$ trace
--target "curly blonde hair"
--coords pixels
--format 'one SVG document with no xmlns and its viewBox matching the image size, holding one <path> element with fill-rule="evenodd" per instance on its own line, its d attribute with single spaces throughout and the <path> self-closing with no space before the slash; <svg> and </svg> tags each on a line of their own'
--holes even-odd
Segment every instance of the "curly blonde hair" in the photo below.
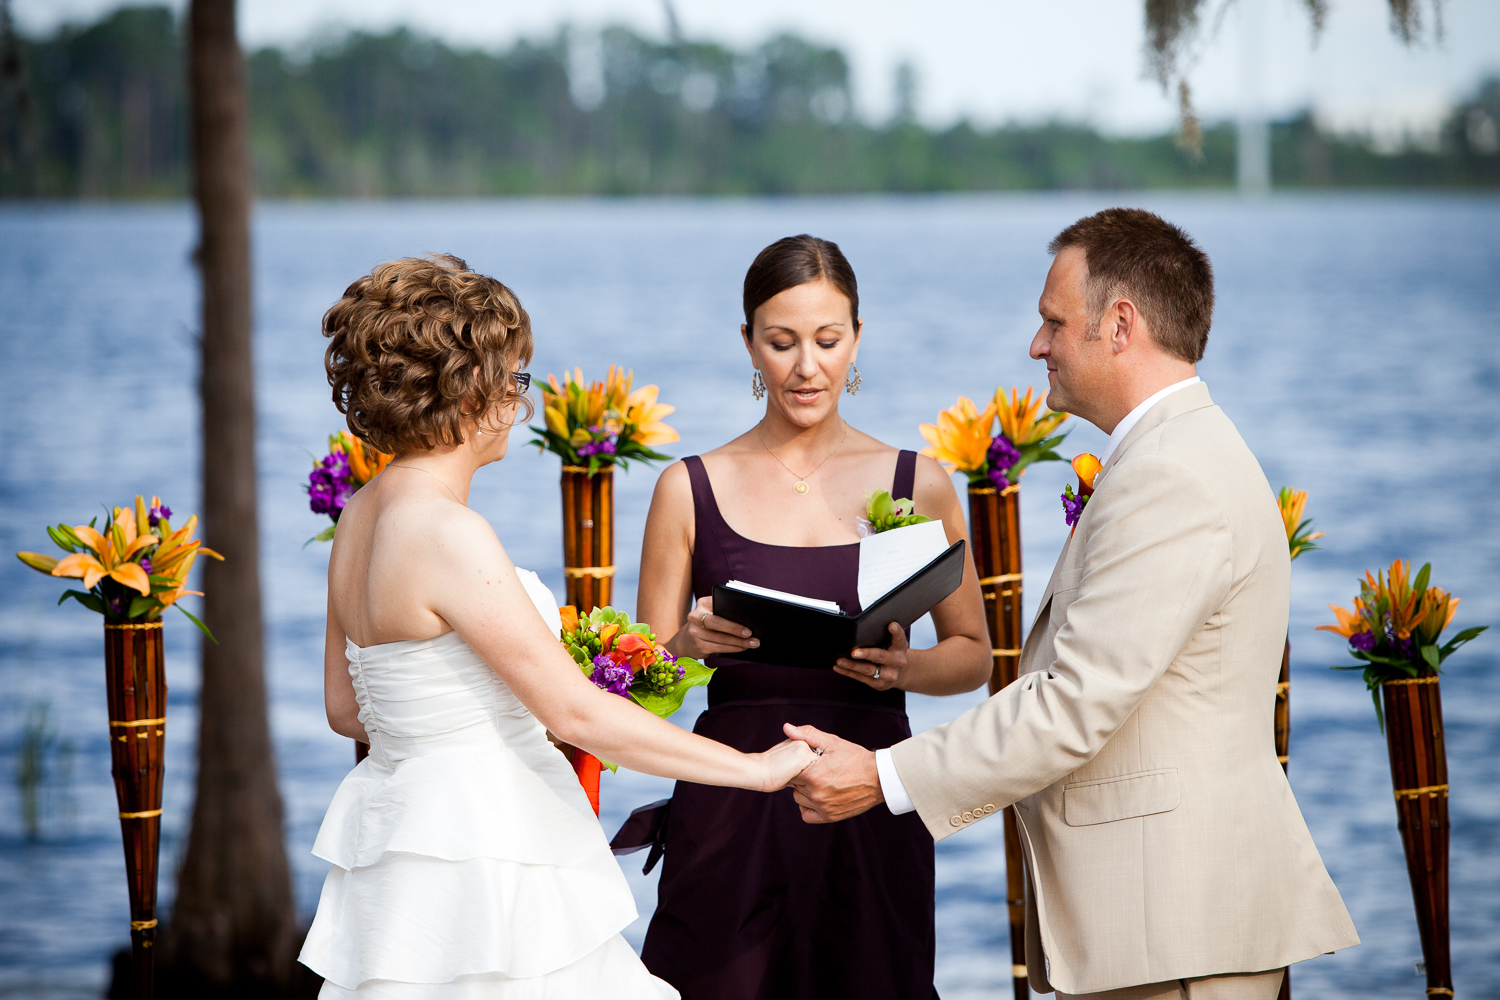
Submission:
<svg viewBox="0 0 1500 1000">
<path fill-rule="evenodd" d="M 340 299 L 323 316 L 323 334 L 330 338 L 324 360 L 334 403 L 345 416 L 350 431 L 384 452 L 395 454 L 463 443 L 463 420 L 477 420 L 481 428 L 495 410 L 515 400 L 531 418 L 533 401 L 518 389 L 511 376 L 517 362 L 524 366 L 532 358 L 533 342 L 529 317 L 512 291 L 495 279 L 473 272 L 462 259 L 445 253 L 385 262 L 351 284 Z"/>
</svg>

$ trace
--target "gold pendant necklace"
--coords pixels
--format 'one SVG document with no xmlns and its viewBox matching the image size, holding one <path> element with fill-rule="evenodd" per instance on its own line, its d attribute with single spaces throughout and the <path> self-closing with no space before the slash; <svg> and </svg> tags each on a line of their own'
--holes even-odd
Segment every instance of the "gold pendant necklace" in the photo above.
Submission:
<svg viewBox="0 0 1500 1000">
<path fill-rule="evenodd" d="M 764 449 L 796 480 L 793 485 L 792 490 L 799 495 L 805 495 L 809 492 L 810 487 L 806 480 L 810 478 L 839 451 L 847 437 L 848 425 L 844 422 L 842 435 L 839 442 L 835 447 L 815 468 L 805 475 L 800 476 L 784 463 L 769 447 L 764 440 L 759 423 L 756 427 L 757 436 Z"/>
</svg>

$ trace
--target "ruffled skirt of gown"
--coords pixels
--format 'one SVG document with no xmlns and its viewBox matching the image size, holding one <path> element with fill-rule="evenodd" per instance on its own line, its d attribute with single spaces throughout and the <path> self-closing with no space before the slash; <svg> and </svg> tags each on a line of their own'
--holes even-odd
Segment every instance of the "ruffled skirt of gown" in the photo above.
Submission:
<svg viewBox="0 0 1500 1000">
<path fill-rule="evenodd" d="M 315 842 L 314 854 L 332 863 L 300 960 L 326 979 L 321 997 L 381 1000 L 579 1000 L 676 1000 L 678 993 L 648 972 L 618 932 L 638 916 L 632 894 L 573 771 L 537 721 L 455 632 L 430 640 L 401 642 L 347 651 L 372 751 L 340 784 Z"/>
</svg>

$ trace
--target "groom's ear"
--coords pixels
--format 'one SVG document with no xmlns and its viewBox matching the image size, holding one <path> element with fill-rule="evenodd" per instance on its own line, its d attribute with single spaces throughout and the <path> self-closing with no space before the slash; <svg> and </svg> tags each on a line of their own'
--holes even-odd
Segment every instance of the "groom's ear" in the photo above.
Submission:
<svg viewBox="0 0 1500 1000">
<path fill-rule="evenodd" d="M 1127 297 L 1120 297 L 1109 304 L 1100 320 L 1100 334 L 1109 338 L 1111 345 L 1111 353 L 1118 355 L 1132 348 L 1138 350 L 1154 342 L 1138 309 L 1133 301 Z"/>
</svg>

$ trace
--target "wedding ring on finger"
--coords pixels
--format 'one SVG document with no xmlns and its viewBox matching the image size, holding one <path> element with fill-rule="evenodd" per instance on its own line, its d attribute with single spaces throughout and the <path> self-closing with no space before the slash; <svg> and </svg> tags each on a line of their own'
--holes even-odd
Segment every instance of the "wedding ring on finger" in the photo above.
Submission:
<svg viewBox="0 0 1500 1000">
<path fill-rule="evenodd" d="M 874 670 L 872 677 L 875 681 L 880 679 L 881 673 L 880 667 L 877 665 Z"/>
<path fill-rule="evenodd" d="M 815 755 L 822 756 L 824 752 L 822 748 L 809 746 L 811 750 Z"/>
</svg>

